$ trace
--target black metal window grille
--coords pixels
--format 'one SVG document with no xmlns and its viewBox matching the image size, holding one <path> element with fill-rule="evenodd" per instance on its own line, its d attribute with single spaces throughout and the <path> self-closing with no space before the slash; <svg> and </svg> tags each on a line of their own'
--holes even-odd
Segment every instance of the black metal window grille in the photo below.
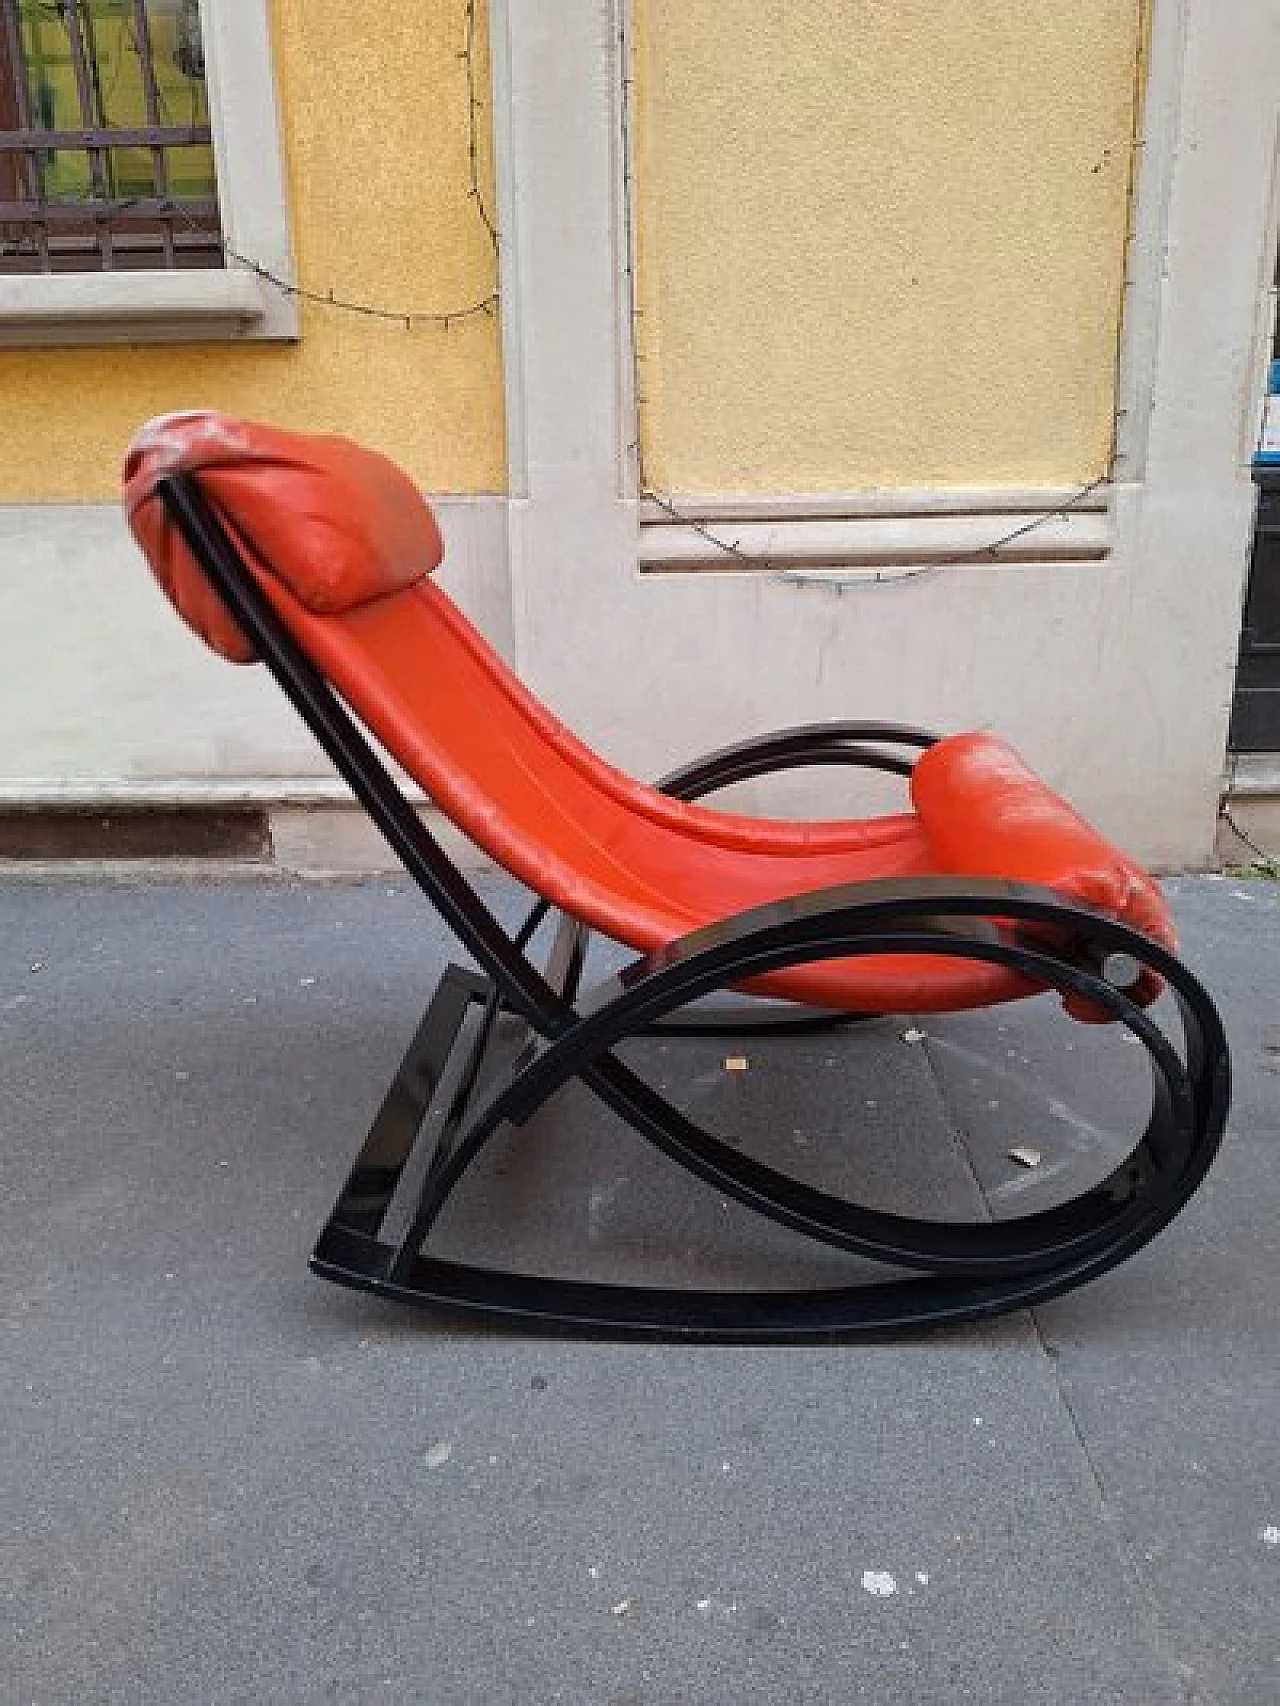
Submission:
<svg viewBox="0 0 1280 1706">
<path fill-rule="evenodd" d="M 0 275 L 219 267 L 223 256 L 198 0 L 0 0 Z"/>
</svg>

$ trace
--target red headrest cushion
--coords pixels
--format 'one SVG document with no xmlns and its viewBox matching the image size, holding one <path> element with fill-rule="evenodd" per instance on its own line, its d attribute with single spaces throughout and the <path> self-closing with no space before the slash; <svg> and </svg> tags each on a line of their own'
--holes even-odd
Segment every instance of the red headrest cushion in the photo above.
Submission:
<svg viewBox="0 0 1280 1706">
<path fill-rule="evenodd" d="M 339 437 L 303 435 L 206 411 L 159 417 L 146 425 L 134 440 L 125 462 L 125 501 L 131 527 L 166 593 L 187 622 L 215 649 L 238 661 L 251 661 L 252 650 L 171 524 L 154 488 L 162 477 L 181 471 L 198 474 L 202 491 L 234 532 L 255 570 L 277 579 L 307 610 L 320 615 L 337 614 L 403 590 L 437 568 L 444 551 L 435 517 L 408 477 L 386 458 Z"/>
</svg>

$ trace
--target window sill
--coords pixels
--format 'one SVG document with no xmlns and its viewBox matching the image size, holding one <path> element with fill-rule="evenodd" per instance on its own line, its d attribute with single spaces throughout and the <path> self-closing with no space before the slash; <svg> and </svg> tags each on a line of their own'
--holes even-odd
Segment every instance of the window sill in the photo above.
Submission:
<svg viewBox="0 0 1280 1706">
<path fill-rule="evenodd" d="M 125 343 L 163 343 L 251 339 L 289 340 L 298 337 L 294 305 L 253 273 L 241 268 L 180 272 L 131 272 L 9 276 L 0 278 L 0 347 L 39 347 Z"/>
</svg>

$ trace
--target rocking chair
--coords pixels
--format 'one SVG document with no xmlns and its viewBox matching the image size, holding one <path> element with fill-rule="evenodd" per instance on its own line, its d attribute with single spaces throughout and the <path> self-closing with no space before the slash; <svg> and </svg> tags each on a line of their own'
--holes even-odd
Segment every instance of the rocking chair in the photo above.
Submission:
<svg viewBox="0 0 1280 1706">
<path fill-rule="evenodd" d="M 746 740 L 644 786 L 601 761 L 529 693 L 431 578 L 444 553 L 434 517 L 407 477 L 383 457 L 354 445 L 201 413 L 164 417 L 141 431 L 126 461 L 126 505 L 135 535 L 177 611 L 216 650 L 236 662 L 263 661 L 477 968 L 447 967 L 313 1252 L 315 1273 L 386 1297 L 567 1333 L 747 1341 L 883 1334 L 981 1318 L 1048 1299 L 1099 1275 L 1146 1243 L 1177 1214 L 1201 1181 L 1220 1142 L 1230 1093 L 1224 1030 L 1209 996 L 1176 956 L 1169 912 L 1155 883 L 1083 822 L 997 739 L 974 733 L 948 737 L 876 722 L 823 723 Z M 1108 1176 L 1067 1201 L 1014 1218 L 961 1221 L 892 1213 L 817 1189 L 706 1131 L 621 1058 L 618 1045 L 649 1032 L 775 1033 L 847 1024 L 865 1015 L 947 1013 L 1017 1000 L 1055 990 L 1074 1022 L 1116 1022 L 1147 1050 L 1153 1086 L 1144 1125 Z M 425 1250 L 428 1234 L 464 1173 L 500 1128 L 522 1124 L 577 1080 L 660 1151 L 719 1193 L 811 1239 L 886 1266 L 882 1282 L 800 1289 L 712 1290 L 536 1276 L 442 1259 Z M 778 822 L 712 810 L 696 802 L 725 786 L 799 766 L 867 766 L 909 779 L 913 810 L 859 821 Z M 470 840 L 538 897 L 524 928 L 508 933 L 425 824 L 364 731 Z M 632 952 L 623 970 L 581 990 L 592 932 Z M 516 1026 L 524 1045 L 500 1065 L 494 1039 Z M 1153 1015 L 1162 991 L 1181 1017 L 1167 1036 Z M 537 964 L 531 949 L 549 915 L 550 952 Z"/>
</svg>

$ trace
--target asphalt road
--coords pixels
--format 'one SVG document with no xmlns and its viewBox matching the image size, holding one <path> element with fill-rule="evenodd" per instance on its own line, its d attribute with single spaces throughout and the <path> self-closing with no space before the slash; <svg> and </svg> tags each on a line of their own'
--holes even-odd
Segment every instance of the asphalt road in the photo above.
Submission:
<svg viewBox="0 0 1280 1706">
<path fill-rule="evenodd" d="M 310 1277 L 306 1255 L 447 951 L 440 931 L 406 885 L 15 877 L 0 884 L 0 1358 L 0 1702 L 44 1706 L 425 1702 L 427 1706 L 748 1706 L 769 1702 L 998 1702 L 1005 1706 L 1270 1706 L 1280 1685 L 1280 886 L 1226 878 L 1171 883 L 1186 953 L 1224 1008 L 1236 1060 L 1236 1103 L 1224 1151 L 1201 1193 L 1154 1245 L 1093 1286 L 1026 1316 L 892 1345 L 752 1349 L 560 1342 L 423 1319 Z M 1132 1090 L 1131 1063 L 1113 1038 L 1065 1053 L 1034 1006 L 935 1025 L 914 1045 L 892 1024 L 806 1045 L 752 1049 L 747 1072 L 727 1072 L 714 1046 L 668 1044 L 648 1067 L 701 1114 L 810 1170 L 851 1170 L 873 1195 L 938 1205 L 1043 1188 L 1055 1168 L 1081 1164 Z M 579 1096 L 501 1146 L 440 1229 L 446 1243 L 503 1262 L 579 1260 L 592 1273 L 831 1277 L 839 1258 L 811 1260 L 680 1178 Z M 1032 1142 L 1048 1171 L 1025 1178 L 1007 1152 Z"/>
</svg>

